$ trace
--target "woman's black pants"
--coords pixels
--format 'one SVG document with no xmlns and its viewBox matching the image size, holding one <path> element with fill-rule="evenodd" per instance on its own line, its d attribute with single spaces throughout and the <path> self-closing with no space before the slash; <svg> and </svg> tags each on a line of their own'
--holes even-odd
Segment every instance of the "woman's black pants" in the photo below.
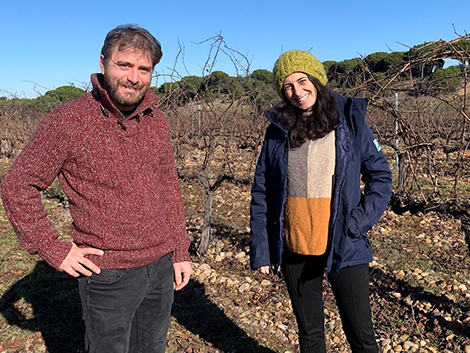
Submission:
<svg viewBox="0 0 470 353">
<path fill-rule="evenodd" d="M 326 256 L 310 256 L 294 254 L 286 251 L 283 259 L 282 270 L 291 300 L 299 331 L 299 341 L 301 353 L 326 353 L 324 330 L 324 319 L 322 291 L 323 276 L 326 263 Z M 338 274 L 328 273 L 328 280 L 332 288 L 338 307 L 344 331 L 353 353 L 378 353 L 378 347 L 374 335 L 369 298 L 369 269 L 368 264 L 342 268 Z"/>
</svg>

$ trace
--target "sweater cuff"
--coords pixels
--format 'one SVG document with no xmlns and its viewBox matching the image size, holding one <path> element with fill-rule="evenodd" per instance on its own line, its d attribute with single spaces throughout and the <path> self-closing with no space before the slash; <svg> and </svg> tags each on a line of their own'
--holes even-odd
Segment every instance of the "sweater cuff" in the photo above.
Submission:
<svg viewBox="0 0 470 353">
<path fill-rule="evenodd" d="M 184 262 L 188 262 L 191 260 L 187 251 L 179 251 L 175 250 L 173 254 L 173 262 L 175 263 Z"/>
<path fill-rule="evenodd" d="M 188 249 L 190 245 L 190 241 L 188 238 L 183 244 L 179 244 L 179 245 L 173 252 L 173 261 L 174 263 L 183 262 L 189 262 L 190 260 Z"/>
<path fill-rule="evenodd" d="M 36 252 L 51 266 L 58 269 L 69 253 L 72 247 L 72 242 L 55 242 L 53 243 L 46 244 L 40 247 L 42 248 Z"/>
</svg>

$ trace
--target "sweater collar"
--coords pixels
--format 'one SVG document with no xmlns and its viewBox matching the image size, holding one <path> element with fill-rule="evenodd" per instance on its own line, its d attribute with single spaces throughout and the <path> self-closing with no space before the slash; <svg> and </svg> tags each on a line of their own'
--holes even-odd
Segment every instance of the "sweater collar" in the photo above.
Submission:
<svg viewBox="0 0 470 353">
<path fill-rule="evenodd" d="M 93 89 L 92 93 L 94 98 L 101 104 L 101 109 L 103 114 L 107 117 L 109 116 L 109 112 L 116 114 L 121 117 L 125 120 L 130 119 L 139 119 L 143 115 L 150 114 L 153 110 L 158 108 L 159 104 L 159 100 L 157 95 L 149 89 L 145 95 L 132 114 L 126 118 L 124 116 L 114 104 L 109 96 L 107 91 L 103 88 L 103 75 L 98 73 L 91 74 L 91 81 Z"/>
</svg>

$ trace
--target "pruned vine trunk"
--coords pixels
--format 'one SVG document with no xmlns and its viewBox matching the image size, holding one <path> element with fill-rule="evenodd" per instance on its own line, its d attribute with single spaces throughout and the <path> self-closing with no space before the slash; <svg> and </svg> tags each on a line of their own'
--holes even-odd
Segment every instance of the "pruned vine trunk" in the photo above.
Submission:
<svg viewBox="0 0 470 353">
<path fill-rule="evenodd" d="M 398 183 L 397 194 L 402 195 L 403 195 L 405 187 L 406 176 L 405 171 L 405 165 L 406 165 L 404 156 L 400 153 L 398 155 Z"/>
<path fill-rule="evenodd" d="M 201 237 L 200 242 L 198 248 L 198 254 L 202 255 L 206 254 L 211 240 L 211 227 L 212 209 L 214 194 L 213 190 L 207 189 L 205 187 L 204 202 L 204 217 Z"/>
</svg>

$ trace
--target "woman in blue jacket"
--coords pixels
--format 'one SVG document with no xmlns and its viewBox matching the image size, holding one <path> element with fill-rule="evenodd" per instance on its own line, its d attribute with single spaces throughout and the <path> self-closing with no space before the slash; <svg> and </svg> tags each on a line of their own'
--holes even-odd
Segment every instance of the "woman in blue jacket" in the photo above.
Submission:
<svg viewBox="0 0 470 353">
<path fill-rule="evenodd" d="M 302 353 L 325 353 L 322 284 L 325 271 L 336 299 L 344 330 L 353 353 L 378 352 L 372 324 L 369 297 L 369 263 L 372 259 L 372 251 L 366 234 L 379 219 L 387 206 L 391 192 L 392 178 L 388 163 L 365 119 L 367 100 L 332 95 L 325 86 L 327 79 L 322 63 L 308 52 L 295 50 L 283 53 L 276 62 L 273 71 L 274 85 L 284 102 L 264 114 L 270 122 L 259 158 L 252 187 L 250 256 L 252 268 L 266 274 L 281 268 L 289 293 L 298 325 L 300 349 Z M 361 180 L 365 186 L 361 191 Z"/>
</svg>

